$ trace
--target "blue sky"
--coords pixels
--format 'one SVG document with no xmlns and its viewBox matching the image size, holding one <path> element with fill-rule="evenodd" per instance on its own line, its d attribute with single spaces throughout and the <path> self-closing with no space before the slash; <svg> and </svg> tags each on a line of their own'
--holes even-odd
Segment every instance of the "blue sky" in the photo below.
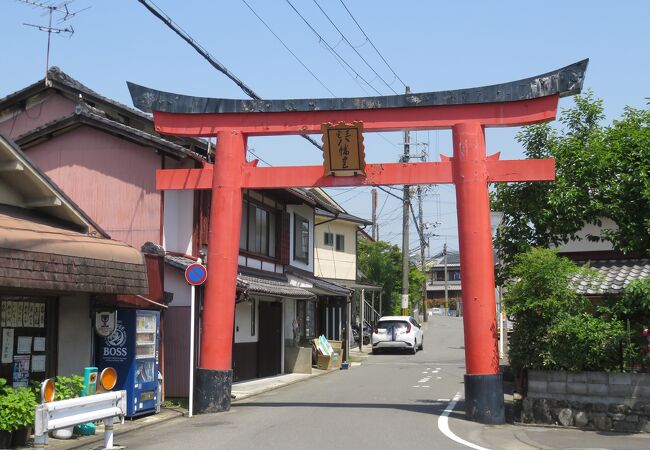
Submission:
<svg viewBox="0 0 650 450">
<path fill-rule="evenodd" d="M 625 105 L 645 107 L 650 76 L 649 38 L 650 1 L 531 2 L 513 1 L 419 1 L 343 0 L 351 12 L 394 71 L 415 92 L 471 87 L 515 80 L 552 70 L 588 57 L 590 62 L 585 85 L 604 101 L 608 119 L 618 118 Z M 68 22 L 76 29 L 73 38 L 53 36 L 50 63 L 107 97 L 131 105 L 126 85 L 127 80 L 163 90 L 201 96 L 244 98 L 244 94 L 229 80 L 214 69 L 135 0 L 102 1 L 76 0 L 70 7 L 72 11 L 92 6 Z M 264 98 L 330 97 L 330 93 L 301 66 L 241 0 L 227 0 L 216 2 L 157 0 L 158 5 L 229 69 Z M 375 89 L 385 96 L 405 88 L 382 61 L 338 0 L 317 0 L 337 26 L 387 84 L 383 83 L 344 40 L 312 0 L 290 0 L 322 37 L 318 39 L 285 0 L 246 0 L 325 86 L 338 97 L 376 95 Z M 40 10 L 14 0 L 0 0 L 0 40 L 3 44 L 0 98 L 42 78 L 45 68 L 46 35 L 22 23 L 47 24 L 47 18 Z M 442 223 L 436 228 L 437 237 L 431 239 L 431 254 L 438 252 L 446 240 L 451 248 L 457 248 L 454 189 L 448 185 L 431 189 L 424 202 L 425 221 Z M 321 164 L 320 153 L 300 137 L 270 137 L 250 140 L 255 153 L 272 165 Z M 403 138 L 400 133 L 366 134 L 366 153 L 368 162 L 392 162 L 398 159 Z M 380 191 L 380 237 L 400 243 L 401 215 L 399 201 Z M 370 190 L 365 188 L 345 188 L 329 191 L 349 212 L 369 218 L 371 209 Z M 486 135 L 489 152 L 502 151 L 502 158 L 521 158 L 521 151 L 514 139 L 515 129 L 489 129 Z M 449 132 L 414 132 L 411 139 L 427 145 L 431 160 L 438 160 L 439 153 L 452 154 Z M 336 61 L 326 45 L 333 47 L 358 74 Z M 562 99 L 561 107 L 571 106 L 571 99 Z M 410 240 L 417 246 L 414 228 Z M 411 149 L 416 153 L 423 145 Z"/>
</svg>

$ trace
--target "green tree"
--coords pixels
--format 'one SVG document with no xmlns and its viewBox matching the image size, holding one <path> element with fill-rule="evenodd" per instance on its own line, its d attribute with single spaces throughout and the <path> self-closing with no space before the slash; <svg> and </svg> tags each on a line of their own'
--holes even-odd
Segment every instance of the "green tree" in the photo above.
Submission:
<svg viewBox="0 0 650 450">
<path fill-rule="evenodd" d="M 383 311 L 380 311 L 380 314 L 388 313 L 392 314 L 396 304 L 399 305 L 399 291 L 401 288 L 401 252 L 397 246 L 386 242 L 380 241 L 372 242 L 361 238 L 358 245 L 357 259 L 359 268 L 371 283 L 382 286 L 384 292 L 382 306 Z"/>
<path fill-rule="evenodd" d="M 516 256 L 535 246 L 545 247 L 569 242 L 586 223 L 601 225 L 601 218 L 609 218 L 619 226 L 614 230 L 603 230 L 602 236 L 587 236 L 592 240 L 604 239 L 610 241 L 617 250 L 650 254 L 650 111 L 626 108 L 622 118 L 609 126 L 603 126 L 603 103 L 588 92 L 583 96 L 575 96 L 575 106 L 561 112 L 559 120 L 562 129 L 558 130 L 547 123 L 524 127 L 515 139 L 523 146 L 526 158 L 556 158 L 556 181 L 546 182 L 498 184 L 492 196 L 492 209 L 505 213 L 495 241 L 501 265 L 497 275 L 502 283 L 510 275 L 509 270 Z"/>
<path fill-rule="evenodd" d="M 513 332 L 510 341 L 509 357 L 512 368 L 518 373 L 522 368 L 575 370 L 608 370 L 616 368 L 619 360 L 618 345 L 624 333 L 622 321 L 605 314 L 599 314 L 585 297 L 576 292 L 572 282 L 578 277 L 586 281 L 598 277 L 597 272 L 587 268 L 578 267 L 567 259 L 558 257 L 552 249 L 533 248 L 517 256 L 511 269 L 512 279 L 506 286 L 504 301 L 509 316 L 514 322 Z"/>
<path fill-rule="evenodd" d="M 360 269 L 371 283 L 382 286 L 384 294 L 381 315 L 401 314 L 402 266 L 402 254 L 398 246 L 382 241 L 372 242 L 360 239 L 358 249 L 358 265 Z M 409 291 L 410 307 L 421 302 L 422 297 L 421 286 L 426 276 L 420 272 L 415 265 L 410 264 L 409 271 Z"/>
</svg>

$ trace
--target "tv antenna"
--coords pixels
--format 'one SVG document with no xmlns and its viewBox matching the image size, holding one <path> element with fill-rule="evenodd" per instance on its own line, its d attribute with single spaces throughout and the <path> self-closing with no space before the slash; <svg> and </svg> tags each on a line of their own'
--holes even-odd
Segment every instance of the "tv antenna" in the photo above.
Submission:
<svg viewBox="0 0 650 450">
<path fill-rule="evenodd" d="M 65 34 L 71 37 L 74 33 L 74 29 L 71 25 L 61 28 L 52 26 L 53 18 L 58 18 L 57 24 L 63 24 L 80 13 L 90 8 L 90 6 L 76 11 L 71 11 L 68 6 L 75 0 L 67 0 L 57 4 L 53 1 L 18 0 L 19 2 L 44 10 L 49 17 L 47 26 L 27 23 L 23 23 L 23 25 L 36 28 L 40 31 L 47 32 L 48 36 L 47 45 L 45 73 L 45 79 L 47 80 L 49 65 L 49 60 L 51 44 L 51 37 L 52 33 L 57 34 Z"/>
</svg>

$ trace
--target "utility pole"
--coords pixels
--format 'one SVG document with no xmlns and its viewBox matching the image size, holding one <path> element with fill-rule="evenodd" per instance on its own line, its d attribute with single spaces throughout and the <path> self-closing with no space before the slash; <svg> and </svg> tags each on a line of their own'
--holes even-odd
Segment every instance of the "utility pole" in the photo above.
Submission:
<svg viewBox="0 0 650 450">
<path fill-rule="evenodd" d="M 421 185 L 417 185 L 418 205 L 419 226 L 420 236 L 420 250 L 421 262 L 420 260 L 422 274 L 425 274 L 425 241 L 424 232 L 423 209 L 423 194 Z M 426 281 L 426 277 L 425 275 L 422 285 L 422 301 L 423 321 L 428 322 L 426 302 L 427 298 Z"/>
<path fill-rule="evenodd" d="M 402 250 L 402 303 L 401 307 L 402 315 L 409 315 L 409 229 L 410 189 L 410 185 L 404 185 L 403 194 L 403 201 Z M 409 162 L 410 158 L 410 134 L 409 130 L 405 130 L 404 135 L 404 153 L 402 158 L 402 162 Z M 405 94 L 410 94 L 410 87 L 406 86 Z"/>
<path fill-rule="evenodd" d="M 446 242 L 443 246 L 444 268 L 444 281 L 445 303 L 445 309 L 447 316 L 449 313 L 448 290 L 448 282 L 447 259 L 447 246 Z"/>
<path fill-rule="evenodd" d="M 373 187 L 372 191 L 372 239 L 376 241 L 378 239 L 377 226 L 377 218 L 376 214 L 377 206 L 377 189 Z"/>
</svg>

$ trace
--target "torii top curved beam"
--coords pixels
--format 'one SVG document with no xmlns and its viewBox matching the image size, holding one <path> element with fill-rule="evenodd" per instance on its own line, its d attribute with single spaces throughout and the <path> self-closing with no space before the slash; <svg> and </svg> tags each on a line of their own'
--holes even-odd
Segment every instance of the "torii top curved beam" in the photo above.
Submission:
<svg viewBox="0 0 650 450">
<path fill-rule="evenodd" d="M 127 82 L 134 105 L 141 110 L 147 112 L 153 111 L 180 114 L 270 113 L 363 110 L 393 108 L 403 108 L 450 105 L 462 105 L 513 102 L 555 95 L 562 97 L 576 94 L 581 91 L 589 59 L 585 59 L 568 66 L 540 75 L 516 81 L 488 86 L 454 90 L 386 96 L 347 98 L 295 99 L 269 100 L 226 99 L 188 96 L 156 90 Z"/>
</svg>

